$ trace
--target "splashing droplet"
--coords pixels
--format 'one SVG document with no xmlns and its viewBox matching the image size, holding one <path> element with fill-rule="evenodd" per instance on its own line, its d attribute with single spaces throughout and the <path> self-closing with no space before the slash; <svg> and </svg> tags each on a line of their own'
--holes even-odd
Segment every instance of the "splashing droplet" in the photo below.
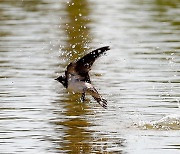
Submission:
<svg viewBox="0 0 180 154">
<path fill-rule="evenodd" d="M 72 45 L 73 50 L 74 49 L 76 45 Z"/>
</svg>

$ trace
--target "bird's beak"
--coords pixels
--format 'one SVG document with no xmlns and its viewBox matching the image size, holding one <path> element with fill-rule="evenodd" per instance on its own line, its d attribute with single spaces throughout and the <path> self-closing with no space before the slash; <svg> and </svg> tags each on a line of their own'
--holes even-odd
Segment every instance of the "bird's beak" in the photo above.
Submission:
<svg viewBox="0 0 180 154">
<path fill-rule="evenodd" d="M 57 78 L 53 80 L 58 80 L 58 78 Z"/>
</svg>

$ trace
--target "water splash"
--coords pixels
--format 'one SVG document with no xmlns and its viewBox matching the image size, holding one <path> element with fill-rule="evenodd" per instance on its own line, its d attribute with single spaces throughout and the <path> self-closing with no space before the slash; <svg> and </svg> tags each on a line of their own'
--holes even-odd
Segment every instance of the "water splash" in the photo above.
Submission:
<svg viewBox="0 0 180 154">
<path fill-rule="evenodd" d="M 155 121 L 147 122 L 143 122 L 145 121 L 138 123 L 140 124 L 137 124 L 138 127 L 143 129 L 150 130 L 148 129 L 159 130 L 180 130 L 180 115 L 174 114 L 170 115 L 168 115 L 159 120 Z"/>
</svg>

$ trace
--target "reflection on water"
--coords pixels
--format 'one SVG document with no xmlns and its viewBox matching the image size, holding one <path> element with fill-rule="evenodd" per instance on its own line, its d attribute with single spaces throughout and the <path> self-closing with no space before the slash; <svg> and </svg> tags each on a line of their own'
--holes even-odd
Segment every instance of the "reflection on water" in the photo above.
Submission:
<svg viewBox="0 0 180 154">
<path fill-rule="evenodd" d="M 65 104 L 64 109 L 65 107 L 65 111 L 62 114 L 64 118 L 63 119 L 61 115 L 57 115 L 57 119 L 52 119 L 53 123 L 57 126 L 54 128 L 57 128 L 62 126 L 64 127 L 63 131 L 62 129 L 56 131 L 60 134 L 64 134 L 64 136 L 60 138 L 56 139 L 59 140 L 59 145 L 58 150 L 62 152 L 68 151 L 78 153 L 89 153 L 91 150 L 91 146 L 89 142 L 90 140 L 91 134 L 87 129 L 90 125 L 90 124 L 84 116 L 87 112 L 86 110 L 87 108 L 86 104 L 78 103 L 76 101 L 69 98 L 69 100 L 60 100 L 55 102 L 58 103 L 63 103 Z"/>
<path fill-rule="evenodd" d="M 91 149 L 90 141 L 91 134 L 87 129 L 90 125 L 89 120 L 88 122 L 86 118 L 83 118 L 87 113 L 88 112 L 86 104 L 83 104 L 79 102 L 78 96 L 74 95 L 67 95 L 67 99 L 63 100 L 56 101 L 56 103 L 62 103 L 66 106 L 64 106 L 65 110 L 63 113 L 64 117 L 65 115 L 65 120 L 60 117 L 56 117 L 61 121 L 56 121 L 55 124 L 57 125 L 61 125 L 65 127 L 66 128 L 58 133 L 62 134 L 64 134 L 63 138 L 59 138 L 60 140 L 60 146 L 59 150 L 63 152 L 86 153 L 90 153 Z M 81 0 L 71 0 L 65 4 L 65 12 L 67 12 L 67 16 L 61 19 L 65 21 L 64 22 L 63 28 L 66 34 L 66 44 L 64 48 L 62 49 L 64 57 L 63 57 L 66 62 L 66 65 L 70 63 L 71 61 L 76 59 L 82 53 L 84 53 L 84 51 L 87 45 L 86 45 L 89 41 L 89 30 L 87 27 L 87 25 L 89 21 L 89 11 L 88 4 L 86 0 L 82 2 Z M 60 83 L 58 87 L 61 87 Z M 62 53 L 60 53 L 61 57 Z M 61 67 L 64 69 L 66 68 Z"/>
<path fill-rule="evenodd" d="M 180 61 L 179 30 L 180 32 L 179 12 L 180 2 L 176 0 L 171 1 L 163 0 L 149 0 L 145 1 L 137 0 L 112 1 L 104 0 L 73 0 L 65 2 L 54 0 L 25 0 L 21 1 L 1 0 L 0 5 L 0 123 L 0 153 L 7 153 L 120 153 L 162 153 L 179 153 L 179 90 L 180 80 L 179 75 Z M 61 84 L 57 83 L 54 78 L 63 73 L 67 64 L 89 52 L 89 48 L 97 48 L 104 45 L 110 45 L 112 49 L 108 52 L 108 56 L 101 57 L 95 64 L 91 74 L 93 82 L 99 90 L 108 100 L 108 109 L 104 110 L 90 99 L 83 103 L 79 102 L 79 95 L 68 94 Z"/>
<path fill-rule="evenodd" d="M 79 58 L 79 56 L 84 54 L 84 52 L 88 46 L 88 44 L 90 41 L 91 40 L 90 31 L 88 27 L 89 21 L 90 23 L 90 18 L 89 16 L 90 10 L 88 6 L 89 5 L 87 0 L 83 1 L 79 0 L 72 0 L 68 2 L 67 3 L 65 9 L 65 10 L 67 13 L 64 23 L 64 29 L 66 32 L 66 36 L 67 36 L 66 40 L 66 44 L 64 49 L 62 50 L 67 52 L 66 55 L 67 58 L 66 58 L 68 62 L 71 61 L 76 60 L 74 59 Z"/>
</svg>

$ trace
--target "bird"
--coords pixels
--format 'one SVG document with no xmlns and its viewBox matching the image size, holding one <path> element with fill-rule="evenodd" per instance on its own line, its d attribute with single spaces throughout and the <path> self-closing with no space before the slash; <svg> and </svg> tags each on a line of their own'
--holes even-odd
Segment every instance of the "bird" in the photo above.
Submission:
<svg viewBox="0 0 180 154">
<path fill-rule="evenodd" d="M 91 82 L 89 71 L 90 71 L 92 66 L 96 59 L 100 57 L 101 55 L 105 54 L 106 51 L 110 50 L 110 48 L 109 46 L 106 46 L 102 47 L 92 51 L 81 58 L 75 61 L 70 63 L 67 67 L 64 75 L 62 75 L 55 79 L 56 80 L 62 84 L 67 90 L 76 93 L 80 93 L 81 95 L 81 101 L 84 102 L 86 94 L 90 94 L 94 99 L 97 103 L 99 103 L 102 107 L 106 109 L 107 107 L 107 100 L 103 99 Z"/>
</svg>

